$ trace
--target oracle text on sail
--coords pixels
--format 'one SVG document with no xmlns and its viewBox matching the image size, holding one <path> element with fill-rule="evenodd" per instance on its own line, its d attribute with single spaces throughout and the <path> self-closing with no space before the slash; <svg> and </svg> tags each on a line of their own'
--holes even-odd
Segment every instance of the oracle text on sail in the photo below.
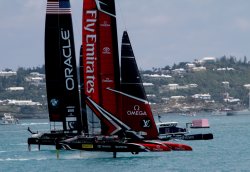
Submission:
<svg viewBox="0 0 250 172">
<path fill-rule="evenodd" d="M 72 56 L 72 51 L 71 38 L 70 31 L 68 30 L 64 30 L 62 27 L 61 30 L 61 37 L 63 45 L 62 46 L 62 54 L 64 58 L 64 65 L 65 65 L 64 69 L 65 85 L 66 89 L 70 91 L 74 89 L 75 87 L 74 75 L 73 71 Z"/>
</svg>

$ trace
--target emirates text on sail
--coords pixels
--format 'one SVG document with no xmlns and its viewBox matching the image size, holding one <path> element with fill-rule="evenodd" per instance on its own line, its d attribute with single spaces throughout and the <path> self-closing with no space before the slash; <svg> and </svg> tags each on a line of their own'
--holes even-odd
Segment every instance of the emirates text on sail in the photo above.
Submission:
<svg viewBox="0 0 250 172">
<path fill-rule="evenodd" d="M 85 68 L 86 80 L 86 89 L 87 93 L 94 93 L 95 89 L 94 91 L 95 82 L 94 84 L 95 77 L 94 74 L 95 70 L 96 48 L 96 31 L 97 11 L 95 10 L 89 10 L 87 11 L 86 12 L 86 20 L 84 28 L 84 30 L 88 32 L 90 34 L 86 34 L 85 42 L 86 44 L 86 50 L 83 52 L 87 53 L 85 54 L 86 60 Z"/>
</svg>

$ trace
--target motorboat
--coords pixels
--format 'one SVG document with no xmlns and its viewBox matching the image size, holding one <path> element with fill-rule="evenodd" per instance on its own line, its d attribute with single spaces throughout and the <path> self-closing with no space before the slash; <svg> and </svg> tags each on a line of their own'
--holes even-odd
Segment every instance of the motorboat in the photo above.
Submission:
<svg viewBox="0 0 250 172">
<path fill-rule="evenodd" d="M 17 124 L 18 123 L 18 119 L 14 117 L 14 116 L 9 113 L 4 113 L 4 117 L 2 117 L 2 122 L 0 123 L 4 125 L 13 124 Z"/>
<path fill-rule="evenodd" d="M 156 124 L 160 135 L 182 135 L 188 133 L 187 128 L 185 128 L 177 127 L 178 123 L 179 122 L 161 122 Z"/>
<path fill-rule="evenodd" d="M 159 134 L 159 138 L 160 138 L 163 140 L 179 139 L 182 140 L 209 140 L 213 139 L 213 135 L 212 133 L 202 134 L 189 134 L 189 128 L 195 129 L 200 128 L 209 128 L 209 124 L 207 119 L 195 119 L 197 120 L 193 120 L 192 123 L 186 123 L 186 127 L 178 127 L 178 122 L 161 122 L 156 124 L 158 129 Z"/>
</svg>

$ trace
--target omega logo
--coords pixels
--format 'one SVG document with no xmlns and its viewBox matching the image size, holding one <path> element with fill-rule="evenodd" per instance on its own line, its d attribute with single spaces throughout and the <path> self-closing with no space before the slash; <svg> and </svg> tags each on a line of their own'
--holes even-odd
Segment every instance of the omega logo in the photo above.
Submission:
<svg viewBox="0 0 250 172">
<path fill-rule="evenodd" d="M 140 110 L 140 106 L 139 105 L 135 105 L 133 108 L 133 110 L 127 111 L 127 115 L 142 116 L 146 115 L 145 116 L 147 115 L 146 111 Z"/>
<path fill-rule="evenodd" d="M 134 108 L 135 111 L 139 111 L 140 110 L 140 106 L 139 105 L 135 105 Z"/>
</svg>

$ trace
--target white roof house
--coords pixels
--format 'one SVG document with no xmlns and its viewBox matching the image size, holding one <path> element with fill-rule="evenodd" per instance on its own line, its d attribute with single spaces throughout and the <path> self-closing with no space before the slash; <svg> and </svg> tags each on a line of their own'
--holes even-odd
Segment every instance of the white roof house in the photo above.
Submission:
<svg viewBox="0 0 250 172">
<path fill-rule="evenodd" d="M 8 100 L 8 104 L 11 105 L 20 105 L 21 106 L 28 105 L 32 106 L 33 105 L 42 105 L 42 104 L 38 102 L 34 102 L 31 100 Z"/>
<path fill-rule="evenodd" d="M 216 57 L 203 57 L 200 61 L 204 63 L 205 62 L 215 62 L 216 61 Z"/>
<path fill-rule="evenodd" d="M 24 87 L 9 87 L 7 88 L 6 89 L 6 90 L 11 91 L 23 91 L 24 89 Z"/>
<path fill-rule="evenodd" d="M 151 83 L 143 83 L 143 86 L 153 86 L 155 84 Z"/>
<path fill-rule="evenodd" d="M 12 71 L 0 71 L 0 76 L 6 77 L 10 76 L 14 76 L 18 74 L 17 73 Z"/>
<path fill-rule="evenodd" d="M 196 99 L 209 100 L 211 99 L 211 95 L 208 93 L 206 94 L 196 94 L 192 96 L 192 97 Z"/>
</svg>

